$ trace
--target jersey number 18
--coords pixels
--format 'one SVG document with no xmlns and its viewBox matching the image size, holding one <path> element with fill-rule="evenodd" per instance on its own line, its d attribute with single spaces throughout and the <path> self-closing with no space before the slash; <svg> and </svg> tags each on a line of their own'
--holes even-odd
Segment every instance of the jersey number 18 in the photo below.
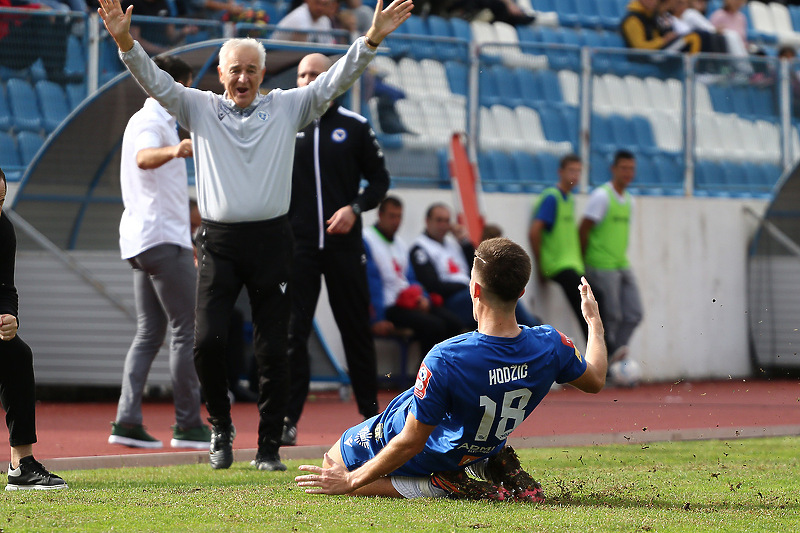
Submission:
<svg viewBox="0 0 800 533">
<path fill-rule="evenodd" d="M 508 437 L 525 418 L 525 408 L 531 396 L 531 391 L 525 388 L 508 391 L 504 395 L 498 423 L 494 434 L 499 441 Z M 485 410 L 474 440 L 479 442 L 486 441 L 492 428 L 495 424 L 495 420 L 497 413 L 497 403 L 484 394 L 480 399 L 480 404 Z M 516 400 L 516 407 L 512 406 Z"/>
</svg>

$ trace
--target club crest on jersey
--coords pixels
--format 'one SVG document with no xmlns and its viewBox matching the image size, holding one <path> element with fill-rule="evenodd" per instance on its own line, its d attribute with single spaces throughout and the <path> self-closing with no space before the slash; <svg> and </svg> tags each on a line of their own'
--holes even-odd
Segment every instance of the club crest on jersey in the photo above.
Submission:
<svg viewBox="0 0 800 533">
<path fill-rule="evenodd" d="M 414 395 L 422 400 L 425 396 L 428 384 L 432 375 L 430 371 L 424 363 L 421 365 L 417 375 L 417 377 L 414 388 Z"/>
<path fill-rule="evenodd" d="M 340 128 L 336 128 L 331 134 L 331 139 L 335 142 L 340 143 L 344 141 L 347 137 L 347 133 L 344 129 Z"/>
<path fill-rule="evenodd" d="M 257 114 L 258 118 L 263 121 L 265 121 L 269 119 L 269 113 L 268 113 L 265 111 L 259 111 Z"/>
<path fill-rule="evenodd" d="M 579 361 L 582 361 L 582 357 L 577 347 L 575 346 L 573 341 L 568 337 L 562 333 L 560 331 L 556 330 L 559 334 L 561 338 L 561 342 L 565 345 L 570 347 L 574 349 L 575 354 Z"/>
</svg>

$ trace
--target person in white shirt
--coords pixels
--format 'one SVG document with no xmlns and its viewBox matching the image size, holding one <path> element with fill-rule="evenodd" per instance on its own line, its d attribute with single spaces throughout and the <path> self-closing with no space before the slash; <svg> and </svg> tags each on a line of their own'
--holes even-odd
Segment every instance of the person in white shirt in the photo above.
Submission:
<svg viewBox="0 0 800 533">
<path fill-rule="evenodd" d="M 305 0 L 304 3 L 284 16 L 277 24 L 278 29 L 272 34 L 271 39 L 281 40 L 313 42 L 323 44 L 335 44 L 336 40 L 330 32 L 333 28 L 332 22 L 327 13 L 333 0 Z"/>
<path fill-rule="evenodd" d="M 252 38 L 228 39 L 219 50 L 218 76 L 225 94 L 183 87 L 158 68 L 129 33 L 133 7 L 123 12 L 118 0 L 100 0 L 99 14 L 118 47 L 120 57 L 139 84 L 190 131 L 194 151 L 198 207 L 203 221 L 197 238 L 198 272 L 194 360 L 212 427 L 209 461 L 213 469 L 228 469 L 232 464 L 235 433 L 228 394 L 227 365 L 224 356 L 231 313 L 243 286 L 247 289 L 252 313 L 254 348 L 259 384 L 258 450 L 252 465 L 264 471 L 287 470 L 278 456 L 288 395 L 288 323 L 290 314 L 293 238 L 287 214 L 289 209 L 296 133 L 329 108 L 329 103 L 352 86 L 374 57 L 382 40 L 411 16 L 412 0 L 394 0 L 384 9 L 382 0 L 377 2 L 371 28 L 351 45 L 346 54 L 308 86 L 288 90 L 274 89 L 264 96 L 259 90 L 266 72 L 266 52 L 262 44 Z"/>
<path fill-rule="evenodd" d="M 202 423 L 200 388 L 193 357 L 196 271 L 190 232 L 188 184 L 185 159 L 193 154 L 191 139 L 180 140 L 176 127 L 176 120 L 154 99 L 148 98 L 141 109 L 131 117 L 123 135 L 120 178 L 124 210 L 119 227 L 121 257 L 132 265 L 137 316 L 137 330 L 125 360 L 121 393 L 109 443 L 144 448 L 160 448 L 162 443 L 147 433 L 142 424 L 142 396 L 150 368 L 163 343 L 168 329 L 171 333 L 170 365 L 176 420 L 171 443 L 172 447 L 208 448 L 210 440 L 210 429 Z M 160 57 L 155 60 L 157 65 L 184 86 L 190 86 L 193 78 L 191 69 L 184 61 L 171 57 Z"/>
</svg>

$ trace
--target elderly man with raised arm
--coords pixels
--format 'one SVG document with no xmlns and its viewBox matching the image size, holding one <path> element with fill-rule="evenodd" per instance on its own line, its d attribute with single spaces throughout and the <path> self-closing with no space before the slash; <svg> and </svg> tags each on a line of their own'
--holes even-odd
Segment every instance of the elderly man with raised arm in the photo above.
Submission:
<svg viewBox="0 0 800 533">
<path fill-rule="evenodd" d="M 296 132 L 325 111 L 330 101 L 350 88 L 372 59 L 380 42 L 410 16 L 412 0 L 394 0 L 385 10 L 378 0 L 372 25 L 328 71 L 306 87 L 260 94 L 259 88 L 265 73 L 265 50 L 253 39 L 228 39 L 219 52 L 218 75 L 226 93 L 222 95 L 181 86 L 156 67 L 129 32 L 132 7 L 123 12 L 118 0 L 100 0 L 99 13 L 120 50 L 120 57 L 142 87 L 190 131 L 195 157 L 199 210 L 203 221 L 198 235 L 198 279 L 195 350 L 195 361 L 212 426 L 210 464 L 217 469 L 230 467 L 233 461 L 232 443 L 236 432 L 231 419 L 224 354 L 230 313 L 242 286 L 246 287 L 251 302 L 259 380 L 259 408 L 258 449 L 253 465 L 260 470 L 286 470 L 278 455 L 287 397 L 287 346 L 293 238 L 287 215 L 290 199 L 293 156 Z"/>
</svg>

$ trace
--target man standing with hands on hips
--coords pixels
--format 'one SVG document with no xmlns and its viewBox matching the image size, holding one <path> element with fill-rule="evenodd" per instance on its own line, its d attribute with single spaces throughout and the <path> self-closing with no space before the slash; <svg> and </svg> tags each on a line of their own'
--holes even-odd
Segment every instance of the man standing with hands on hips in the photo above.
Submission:
<svg viewBox="0 0 800 533">
<path fill-rule="evenodd" d="M 224 95 L 183 87 L 158 68 L 130 35 L 131 7 L 123 12 L 118 0 L 101 0 L 98 12 L 119 48 L 121 58 L 140 85 L 190 132 L 194 152 L 199 210 L 203 221 L 198 238 L 198 283 L 196 317 L 195 362 L 212 428 L 209 463 L 217 470 L 231 467 L 235 432 L 231 417 L 224 352 L 230 315 L 242 286 L 246 287 L 252 308 L 255 357 L 258 365 L 259 397 L 258 451 L 253 464 L 260 470 L 286 470 L 278 454 L 288 394 L 287 349 L 293 240 L 288 218 L 295 133 L 328 109 L 329 102 L 347 90 L 368 66 L 382 40 L 410 16 L 412 0 L 394 0 L 385 10 L 378 0 L 370 29 L 353 43 L 346 54 L 314 82 L 305 87 L 284 91 L 277 88 L 266 95 L 258 93 L 265 74 L 265 49 L 254 39 L 230 39 L 220 48 L 218 72 Z"/>
</svg>

